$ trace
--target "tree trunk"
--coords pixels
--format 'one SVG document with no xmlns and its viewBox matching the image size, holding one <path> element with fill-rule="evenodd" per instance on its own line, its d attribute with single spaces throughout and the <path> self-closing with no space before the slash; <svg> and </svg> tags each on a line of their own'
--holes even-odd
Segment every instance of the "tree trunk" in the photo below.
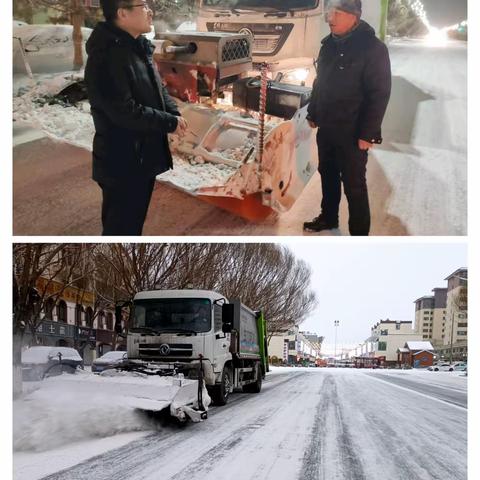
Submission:
<svg viewBox="0 0 480 480">
<path fill-rule="evenodd" d="M 83 7 L 80 0 L 72 0 L 72 17 L 73 33 L 74 55 L 73 70 L 79 70 L 82 68 L 84 63 L 83 58 L 83 42 L 82 27 L 84 23 L 85 17 Z"/>
<path fill-rule="evenodd" d="M 13 369 L 12 373 L 13 385 L 13 398 L 15 399 L 22 395 L 22 377 L 21 356 L 21 352 L 23 340 L 23 333 L 17 333 L 13 335 Z"/>
</svg>

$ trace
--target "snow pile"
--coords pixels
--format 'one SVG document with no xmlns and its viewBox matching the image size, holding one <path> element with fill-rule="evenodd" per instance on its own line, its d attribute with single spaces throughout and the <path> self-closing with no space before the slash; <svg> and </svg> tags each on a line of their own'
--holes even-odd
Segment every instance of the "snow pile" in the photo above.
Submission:
<svg viewBox="0 0 480 480">
<path fill-rule="evenodd" d="M 25 123 L 43 131 L 53 138 L 62 140 L 87 149 L 91 149 L 94 132 L 93 120 L 89 112 L 89 105 L 86 101 L 80 102 L 75 106 L 65 106 L 52 101 L 54 96 L 65 87 L 81 78 L 78 74 L 65 73 L 60 75 L 45 75 L 35 76 L 31 84 L 25 83 L 16 86 L 13 101 L 13 121 Z"/>
<path fill-rule="evenodd" d="M 222 186 L 236 171 L 236 169 L 223 164 L 201 163 L 196 159 L 176 155 L 173 155 L 174 169 L 168 171 L 157 177 L 159 180 L 172 183 L 179 188 L 190 192 L 194 192 L 199 188 L 207 186 Z"/>
<path fill-rule="evenodd" d="M 94 133 L 94 127 L 88 101 L 79 102 L 74 106 L 65 106 L 57 102 L 53 102 L 53 96 L 78 79 L 82 79 L 81 75 L 68 72 L 60 75 L 35 75 L 33 82 L 20 78 L 15 80 L 13 104 L 13 121 L 24 123 L 43 131 L 52 138 L 64 141 L 91 151 Z M 224 164 L 202 163 L 198 159 L 174 155 L 174 169 L 159 176 L 159 180 L 169 182 L 181 189 L 192 192 L 202 187 L 211 186 L 222 186 L 237 170 Z"/>
</svg>

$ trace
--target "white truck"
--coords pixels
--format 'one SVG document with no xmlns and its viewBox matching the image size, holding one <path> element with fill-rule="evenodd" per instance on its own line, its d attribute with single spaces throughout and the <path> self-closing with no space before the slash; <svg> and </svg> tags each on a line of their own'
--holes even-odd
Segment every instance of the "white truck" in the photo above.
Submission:
<svg viewBox="0 0 480 480">
<path fill-rule="evenodd" d="M 135 295 L 129 323 L 127 342 L 128 364 L 136 370 L 140 366 L 168 371 L 173 370 L 187 379 L 198 379 L 200 369 L 207 389 L 215 404 L 223 406 L 234 389 L 257 393 L 261 391 L 262 381 L 268 368 L 265 321 L 261 312 L 254 312 L 238 300 L 229 301 L 221 294 L 213 291 L 187 289 L 189 290 L 158 290 L 141 292 Z M 117 330 L 120 321 L 117 317 Z"/>
<path fill-rule="evenodd" d="M 216 32 L 247 33 L 253 37 L 253 64 L 267 63 L 274 75 L 281 73 L 282 82 L 311 85 L 315 75 L 314 60 L 318 55 L 321 39 L 329 33 L 329 28 L 325 20 L 325 11 L 329 0 L 201 0 L 197 24 L 197 31 Z M 385 35 L 385 29 L 388 6 L 388 0 L 363 0 L 363 11 L 362 18 L 375 28 L 378 36 L 383 39 Z"/>
<path fill-rule="evenodd" d="M 157 290 L 141 292 L 135 295 L 133 302 L 127 302 L 117 305 L 115 329 L 120 335 L 127 310 L 129 311 L 129 327 L 126 331 L 128 357 L 120 364 L 96 374 L 78 369 L 75 375 L 47 375 L 39 388 L 29 396 L 33 399 L 46 396 L 67 395 L 75 402 L 79 397 L 95 406 L 96 402 L 114 401 L 118 405 L 162 415 L 167 414 L 182 423 L 190 419 L 195 422 L 205 420 L 211 400 L 218 405 L 224 405 L 232 392 L 237 389 L 253 393 L 260 393 L 263 378 L 268 370 L 268 360 L 265 321 L 262 313 L 253 311 L 237 300 L 228 300 L 217 292 L 206 290 Z"/>
</svg>

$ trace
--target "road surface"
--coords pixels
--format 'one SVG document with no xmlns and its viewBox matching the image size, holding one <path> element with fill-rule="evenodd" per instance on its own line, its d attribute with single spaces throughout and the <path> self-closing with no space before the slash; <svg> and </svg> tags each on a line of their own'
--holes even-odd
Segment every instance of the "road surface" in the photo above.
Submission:
<svg viewBox="0 0 480 480">
<path fill-rule="evenodd" d="M 370 152 L 367 175 L 372 215 L 371 235 L 467 235 L 467 229 L 467 116 L 467 44 L 459 42 L 451 42 L 442 48 L 429 47 L 422 41 L 393 41 L 389 46 L 392 61 L 393 83 L 392 96 L 383 127 L 384 143 Z M 14 153 L 14 235 L 100 235 L 100 190 L 91 179 L 91 155 L 86 149 L 39 137 L 38 133 L 25 136 L 25 126 L 17 123 Z M 158 184 L 153 196 L 144 231 L 145 235 L 303 235 L 302 224 L 319 213 L 321 194 L 320 180 L 317 172 L 296 203 L 289 212 L 268 218 L 260 223 L 251 223 L 166 185 Z M 343 198 L 341 205 L 340 228 L 320 235 L 348 235 L 348 215 L 346 202 Z M 48 128 L 62 128 L 61 122 L 47 119 Z"/>
<path fill-rule="evenodd" d="M 418 375 L 414 372 L 374 372 L 346 369 L 329 369 L 277 368 L 267 379 L 260 394 L 234 394 L 225 407 L 212 408 L 206 422 L 188 425 L 184 428 L 164 427 L 159 431 L 50 475 L 38 477 L 30 473 L 30 479 L 67 480 L 121 478 L 125 480 L 205 480 L 209 479 L 308 480 L 378 480 L 408 478 L 412 480 L 438 479 L 467 480 L 467 431 L 466 380 L 455 373 L 442 378 L 433 372 L 424 372 L 432 375 Z M 23 479 L 20 467 L 14 478 Z M 429 390 L 429 384 L 437 387 Z"/>
</svg>

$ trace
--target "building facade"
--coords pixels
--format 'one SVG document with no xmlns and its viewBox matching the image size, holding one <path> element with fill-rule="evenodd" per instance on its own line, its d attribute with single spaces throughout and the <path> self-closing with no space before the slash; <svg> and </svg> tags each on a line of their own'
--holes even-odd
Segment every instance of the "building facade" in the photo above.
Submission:
<svg viewBox="0 0 480 480">
<path fill-rule="evenodd" d="M 431 291 L 435 294 L 431 296 L 425 296 L 415 300 L 415 333 L 422 336 L 423 340 L 431 342 L 435 346 L 440 346 L 444 344 L 446 314 L 447 292 L 447 288 L 435 288 Z"/>
<path fill-rule="evenodd" d="M 40 314 L 41 321 L 36 328 L 35 337 L 28 330 L 24 337 L 24 345 L 65 346 L 76 348 L 84 360 L 85 364 L 89 365 L 94 359 L 115 348 L 114 319 L 114 312 L 109 309 L 98 309 L 95 305 L 95 296 L 93 292 L 71 286 L 65 288 L 62 283 L 40 278 L 37 284 L 37 290 L 53 295 L 46 302 L 43 310 Z M 55 302 L 53 297 L 56 290 L 61 292 Z"/>
<path fill-rule="evenodd" d="M 295 365 L 305 365 L 310 363 L 314 363 L 320 358 L 321 352 L 321 344 L 324 338 L 308 332 L 300 332 L 298 327 L 294 327 L 284 334 L 276 335 L 271 337 L 268 347 L 269 358 L 272 364 Z"/>
<path fill-rule="evenodd" d="M 442 357 L 456 361 L 465 361 L 468 354 L 468 270 L 465 268 L 460 268 L 446 278 L 447 284 L 446 318 L 445 323 L 445 334 L 443 344 L 439 351 Z"/>
<path fill-rule="evenodd" d="M 397 321 L 386 319 L 388 320 L 381 320 L 374 325 L 371 330 L 371 334 L 367 342 L 371 344 L 372 348 L 368 355 L 370 357 L 385 357 L 386 365 L 397 365 L 398 361 L 398 349 L 404 347 L 405 343 L 412 341 L 422 340 L 422 336 L 418 334 L 413 330 L 413 326 L 411 321 Z"/>
</svg>

